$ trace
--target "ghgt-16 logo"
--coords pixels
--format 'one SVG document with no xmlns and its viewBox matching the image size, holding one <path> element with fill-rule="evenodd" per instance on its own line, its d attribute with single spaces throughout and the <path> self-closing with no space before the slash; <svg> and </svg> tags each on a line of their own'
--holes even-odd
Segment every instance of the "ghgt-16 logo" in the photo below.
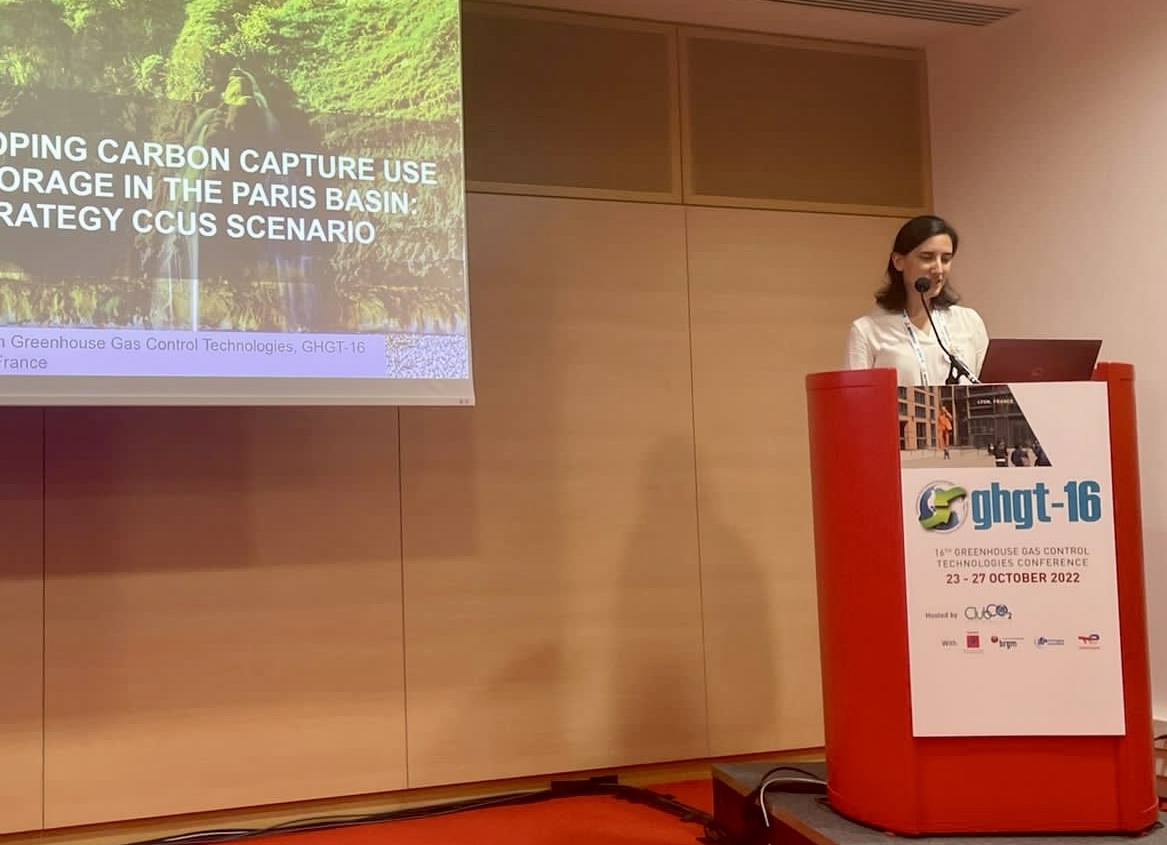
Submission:
<svg viewBox="0 0 1167 845">
<path fill-rule="evenodd" d="M 933 481 L 922 489 L 917 500 L 917 513 L 920 526 L 926 531 L 951 532 L 969 520 L 974 530 L 982 531 L 1009 524 L 1016 530 L 1029 530 L 1040 524 L 1058 521 L 1070 523 L 1092 523 L 1104 518 L 1105 500 L 1101 483 L 1092 479 L 1070 479 L 1058 490 L 1039 480 L 1031 486 L 1016 487 L 995 481 L 985 487 L 968 489 L 948 481 Z"/>
<path fill-rule="evenodd" d="M 946 532 L 954 530 L 967 518 L 967 489 L 944 481 L 935 481 L 925 486 L 919 495 L 917 501 L 917 510 L 919 522 L 922 528 L 929 531 Z"/>
</svg>

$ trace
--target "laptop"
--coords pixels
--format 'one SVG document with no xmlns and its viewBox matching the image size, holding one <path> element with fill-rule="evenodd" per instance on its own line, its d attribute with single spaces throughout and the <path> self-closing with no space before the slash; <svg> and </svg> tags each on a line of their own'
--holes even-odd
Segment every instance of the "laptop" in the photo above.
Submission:
<svg viewBox="0 0 1167 845">
<path fill-rule="evenodd" d="M 1062 382 L 1092 380 L 1102 343 L 1100 340 L 1062 339 L 1025 339 L 993 338 L 989 342 L 978 379 L 981 383 L 990 384 L 1029 382 Z"/>
</svg>

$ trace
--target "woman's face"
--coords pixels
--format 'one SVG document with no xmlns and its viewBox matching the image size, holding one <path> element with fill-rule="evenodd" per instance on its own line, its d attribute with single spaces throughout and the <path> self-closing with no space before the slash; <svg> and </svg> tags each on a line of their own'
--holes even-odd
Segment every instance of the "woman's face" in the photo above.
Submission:
<svg viewBox="0 0 1167 845">
<path fill-rule="evenodd" d="M 954 251 L 951 237 L 945 233 L 931 237 L 906 255 L 892 254 L 893 266 L 902 273 L 909 300 L 916 297 L 915 283 L 917 279 L 924 277 L 929 279 L 931 285 L 925 295 L 929 300 L 939 294 L 947 280 L 953 258 Z"/>
</svg>

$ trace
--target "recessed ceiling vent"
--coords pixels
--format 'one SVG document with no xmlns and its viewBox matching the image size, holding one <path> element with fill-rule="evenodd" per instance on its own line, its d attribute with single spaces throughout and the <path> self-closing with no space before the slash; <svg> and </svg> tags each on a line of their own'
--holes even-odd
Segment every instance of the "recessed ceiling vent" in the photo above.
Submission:
<svg viewBox="0 0 1167 845">
<path fill-rule="evenodd" d="M 998 21 L 1015 13 L 1018 9 L 952 0 L 769 0 L 773 2 L 810 7 L 832 9 L 878 15 L 899 17 L 970 26 L 984 26 Z"/>
</svg>

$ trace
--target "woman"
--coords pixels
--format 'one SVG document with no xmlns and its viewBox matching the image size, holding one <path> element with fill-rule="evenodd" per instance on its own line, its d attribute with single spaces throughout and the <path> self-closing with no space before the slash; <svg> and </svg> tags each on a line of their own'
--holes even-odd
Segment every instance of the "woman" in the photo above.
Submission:
<svg viewBox="0 0 1167 845">
<path fill-rule="evenodd" d="M 897 370 L 897 381 L 900 386 L 945 384 L 950 374 L 950 362 L 940 342 L 975 375 L 979 374 L 988 342 L 988 335 L 982 319 L 975 310 L 957 304 L 959 297 L 949 283 L 949 274 L 959 241 L 956 231 L 943 219 L 929 214 L 909 220 L 897 233 L 888 262 L 885 285 L 874 297 L 878 306 L 873 312 L 854 321 L 851 325 L 846 348 L 846 365 L 848 369 L 891 368 Z M 927 287 L 923 294 L 930 304 L 936 332 L 915 283 L 926 279 Z"/>
</svg>

